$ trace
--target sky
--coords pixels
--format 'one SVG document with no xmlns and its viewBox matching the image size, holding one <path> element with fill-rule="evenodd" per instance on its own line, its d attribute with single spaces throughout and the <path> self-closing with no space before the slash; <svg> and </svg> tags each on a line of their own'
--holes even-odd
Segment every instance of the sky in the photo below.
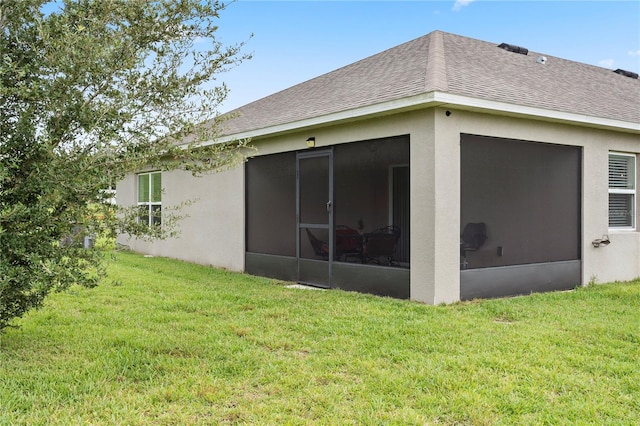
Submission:
<svg viewBox="0 0 640 426">
<path fill-rule="evenodd" d="M 233 69 L 217 76 L 217 83 L 224 82 L 231 91 L 219 111 L 225 112 L 437 30 L 456 34 L 499 44 L 503 42 L 521 46 L 535 52 L 612 69 L 620 68 L 640 74 L 640 0 L 608 1 L 518 1 L 476 0 L 422 1 L 283 1 L 237 0 L 220 13 L 218 40 L 226 45 L 246 41 L 244 52 L 253 54 L 253 58 Z"/>
</svg>

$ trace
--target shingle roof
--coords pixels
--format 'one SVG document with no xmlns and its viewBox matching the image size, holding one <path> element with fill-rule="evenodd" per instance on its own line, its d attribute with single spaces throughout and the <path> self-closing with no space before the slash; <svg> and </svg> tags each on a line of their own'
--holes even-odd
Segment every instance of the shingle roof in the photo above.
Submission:
<svg viewBox="0 0 640 426">
<path fill-rule="evenodd" d="M 491 43 L 438 31 L 426 35 L 248 104 L 233 111 L 238 116 L 225 123 L 225 134 L 235 134 L 275 126 L 433 92 L 438 92 L 478 99 L 635 123 L 640 123 L 640 80 L 619 75 L 610 70 L 530 51 L 526 56 L 498 48 L 498 43 Z M 547 57 L 546 64 L 536 63 L 537 56 Z"/>
</svg>

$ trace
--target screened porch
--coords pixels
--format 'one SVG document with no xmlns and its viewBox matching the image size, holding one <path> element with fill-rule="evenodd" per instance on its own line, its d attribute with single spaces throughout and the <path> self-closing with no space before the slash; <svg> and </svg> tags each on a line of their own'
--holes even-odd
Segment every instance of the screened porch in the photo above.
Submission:
<svg viewBox="0 0 640 426">
<path fill-rule="evenodd" d="M 357 291 L 402 298 L 409 298 L 410 238 L 409 205 L 409 136 L 348 143 L 328 147 L 254 157 L 248 160 L 246 167 L 246 269 L 248 273 L 293 281 L 320 287 Z"/>
</svg>

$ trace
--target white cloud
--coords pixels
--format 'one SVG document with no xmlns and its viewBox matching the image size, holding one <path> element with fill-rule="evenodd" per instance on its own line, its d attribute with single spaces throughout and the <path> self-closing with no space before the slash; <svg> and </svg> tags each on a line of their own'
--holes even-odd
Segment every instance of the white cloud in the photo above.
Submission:
<svg viewBox="0 0 640 426">
<path fill-rule="evenodd" d="M 598 62 L 599 65 L 606 68 L 611 68 L 614 66 L 615 60 L 613 59 L 603 59 Z"/>
<path fill-rule="evenodd" d="M 452 8 L 453 11 L 458 11 L 462 9 L 464 7 L 468 5 L 475 0 L 455 0 L 455 2 Z"/>
<path fill-rule="evenodd" d="M 640 49 L 633 51 L 628 51 L 628 54 L 631 56 L 640 56 Z"/>
</svg>

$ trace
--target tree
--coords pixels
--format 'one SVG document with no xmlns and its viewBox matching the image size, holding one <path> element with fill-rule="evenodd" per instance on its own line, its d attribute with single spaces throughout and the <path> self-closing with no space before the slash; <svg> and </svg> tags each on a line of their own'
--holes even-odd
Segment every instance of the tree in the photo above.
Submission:
<svg viewBox="0 0 640 426">
<path fill-rule="evenodd" d="M 102 202 L 104 191 L 127 174 L 148 166 L 161 170 L 184 169 L 196 174 L 218 171 L 242 161 L 244 142 L 204 145 L 200 142 L 216 140 L 222 120 L 216 110 L 228 91 L 223 83 L 207 90 L 218 74 L 248 58 L 242 51 L 244 42 L 224 47 L 216 38 L 216 23 L 225 5 L 216 1 L 184 0 L 66 0 L 62 3 L 43 0 L 0 0 L 0 331 L 30 309 L 39 307 L 50 292 L 65 289 L 74 284 L 95 286 L 104 274 L 102 254 L 97 250 L 83 248 L 82 237 L 98 231 L 125 232 L 142 237 L 164 238 L 172 232 L 170 224 L 180 216 L 163 211 L 163 227 L 139 225 L 135 208 L 123 209 Z"/>
</svg>

